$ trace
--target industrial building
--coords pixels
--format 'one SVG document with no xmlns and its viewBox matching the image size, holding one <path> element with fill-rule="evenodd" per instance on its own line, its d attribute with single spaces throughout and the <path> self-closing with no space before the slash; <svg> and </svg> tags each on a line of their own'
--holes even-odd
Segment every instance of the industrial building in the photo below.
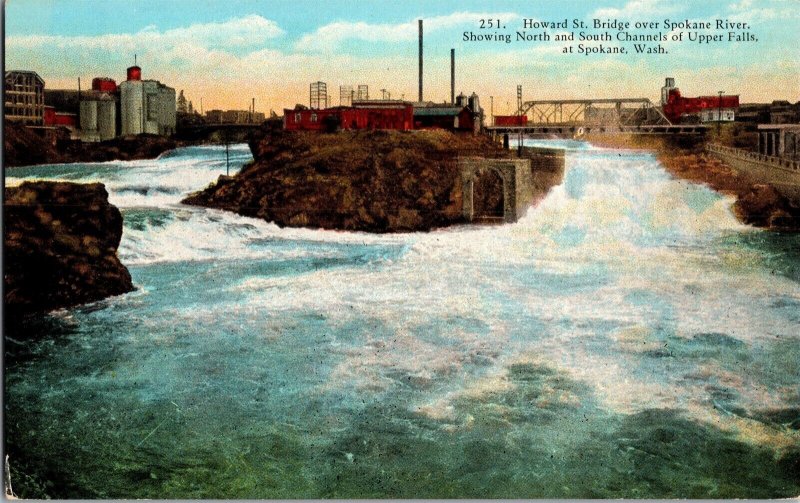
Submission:
<svg viewBox="0 0 800 503">
<path fill-rule="evenodd" d="M 455 49 L 450 50 L 450 62 L 451 94 L 449 102 L 437 103 L 423 100 L 423 22 L 419 19 L 419 101 L 391 100 L 386 89 L 382 89 L 382 99 L 369 99 L 368 85 L 359 85 L 356 93 L 351 85 L 339 85 L 340 106 L 328 108 L 329 99 L 326 83 L 321 81 L 311 83 L 309 89 L 309 108 L 297 107 L 293 109 L 284 109 L 284 129 L 293 130 L 332 131 L 338 129 L 383 129 L 402 130 L 439 128 L 454 131 L 479 133 L 482 128 L 484 115 L 477 94 L 455 96 Z"/>
<path fill-rule="evenodd" d="M 45 112 L 44 93 L 45 81 L 34 71 L 6 71 L 5 76 L 4 107 L 4 114 L 5 120 L 22 124 L 40 126 L 44 125 L 44 116 Z"/>
<path fill-rule="evenodd" d="M 70 130 L 72 138 L 88 142 L 93 142 L 109 140 L 121 135 L 129 135 L 145 133 L 168 135 L 175 133 L 176 113 L 175 91 L 157 81 L 151 80 L 141 80 L 141 68 L 134 66 L 128 69 L 128 80 L 118 86 L 114 79 L 107 77 L 93 77 L 91 88 L 87 90 L 80 90 L 80 78 L 78 82 L 78 90 L 44 90 L 44 125 L 65 127 Z"/>
<path fill-rule="evenodd" d="M 367 106 L 361 101 L 359 106 L 349 107 L 340 107 L 321 109 L 284 109 L 284 130 L 310 130 L 314 131 L 344 129 L 380 129 L 409 130 L 414 128 L 414 108 L 409 104 L 401 102 L 390 104 L 385 103 L 374 106 Z"/>
<path fill-rule="evenodd" d="M 46 105 L 44 113 L 44 126 L 63 126 L 73 130 L 77 127 L 77 114 L 67 112 L 59 111 L 54 107 Z"/>
<path fill-rule="evenodd" d="M 451 104 L 415 103 L 398 100 L 355 100 L 352 107 L 338 107 L 322 109 L 284 109 L 284 130 L 309 130 L 314 131 L 344 129 L 385 129 L 400 130 L 423 129 L 443 129 L 476 133 L 480 131 L 483 113 L 476 94 L 469 97 L 462 95 L 456 105 Z"/>
<path fill-rule="evenodd" d="M 114 95 L 109 93 L 93 91 L 82 97 L 80 104 L 80 136 L 83 141 L 103 141 L 112 139 L 117 136 L 117 101 Z"/>
<path fill-rule="evenodd" d="M 328 108 L 327 83 L 320 81 L 312 82 L 309 88 L 309 108 L 298 107 L 283 110 L 283 127 L 288 130 L 327 131 L 338 129 L 392 129 L 402 131 L 413 129 L 446 129 L 452 131 L 479 133 L 483 126 L 483 114 L 477 94 L 455 96 L 455 49 L 450 49 L 450 102 L 437 103 L 423 101 L 422 62 L 422 19 L 419 23 L 419 101 L 392 100 L 385 89 L 381 89 L 382 99 L 369 100 L 369 88 L 363 84 L 358 85 L 358 92 L 354 91 L 351 85 L 339 85 L 339 107 Z"/>
<path fill-rule="evenodd" d="M 142 134 L 171 135 L 175 133 L 176 117 L 176 94 L 174 89 L 154 80 L 141 80 L 141 67 L 133 66 L 127 69 L 127 80 L 119 84 L 120 98 L 120 134 L 124 136 Z"/>
<path fill-rule="evenodd" d="M 680 90 L 675 85 L 675 78 L 666 78 L 665 86 L 661 89 L 661 103 L 664 115 L 674 124 L 700 122 L 734 121 L 736 112 L 739 107 L 739 95 L 704 96 L 693 98 L 682 97 Z"/>
<path fill-rule="evenodd" d="M 264 112 L 254 112 L 247 110 L 224 110 L 215 109 L 206 111 L 205 116 L 206 122 L 210 124 L 262 124 L 266 119 Z"/>
<path fill-rule="evenodd" d="M 499 126 L 525 126 L 527 123 L 527 115 L 496 115 L 493 117 L 494 121 L 494 125 Z"/>
<path fill-rule="evenodd" d="M 758 126 L 758 149 L 759 154 L 796 161 L 800 161 L 800 124 L 763 124 Z"/>
<path fill-rule="evenodd" d="M 80 140 L 92 142 L 110 140 L 117 136 L 118 126 L 118 113 L 119 103 L 117 97 L 118 87 L 113 79 L 106 77 L 97 77 L 92 80 L 92 87 L 90 91 L 85 92 L 80 95 Z"/>
<path fill-rule="evenodd" d="M 477 94 L 467 96 L 462 93 L 455 100 L 453 104 L 416 103 L 414 109 L 414 129 L 425 129 L 438 128 L 456 131 L 469 132 L 476 134 L 481 131 L 483 119 L 483 113 Z"/>
</svg>

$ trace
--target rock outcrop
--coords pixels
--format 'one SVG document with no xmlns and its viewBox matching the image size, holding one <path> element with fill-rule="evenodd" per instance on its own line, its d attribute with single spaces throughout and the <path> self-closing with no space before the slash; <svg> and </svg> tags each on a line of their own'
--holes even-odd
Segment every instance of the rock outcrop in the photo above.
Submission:
<svg viewBox="0 0 800 503">
<path fill-rule="evenodd" d="M 255 161 L 234 177 L 220 177 L 217 183 L 185 199 L 184 203 L 222 209 L 288 226 L 375 232 L 423 231 L 462 222 L 462 194 L 457 159 L 458 155 L 505 155 L 501 149 L 486 138 L 440 131 L 342 131 L 330 134 L 307 132 L 265 131 L 263 137 L 250 142 Z"/>
<path fill-rule="evenodd" d="M 63 182 L 24 182 L 19 187 L 6 187 L 4 206 L 4 236 L 5 252 L 4 275 L 5 290 L 4 299 L 6 314 L 12 316 L 73 306 L 132 291 L 131 275 L 115 254 L 122 235 L 122 217 L 120 211 L 108 202 L 108 195 L 103 184 L 79 184 Z"/>
</svg>

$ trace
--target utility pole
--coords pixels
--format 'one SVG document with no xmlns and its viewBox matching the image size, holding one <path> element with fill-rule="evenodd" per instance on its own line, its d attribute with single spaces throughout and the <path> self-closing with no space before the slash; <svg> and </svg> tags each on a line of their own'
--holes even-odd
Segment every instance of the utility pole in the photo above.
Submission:
<svg viewBox="0 0 800 503">
<path fill-rule="evenodd" d="M 418 23 L 418 46 L 419 44 L 418 53 L 418 64 L 419 86 L 418 101 L 421 102 L 423 101 L 423 20 L 419 18 Z"/>
<path fill-rule="evenodd" d="M 226 158 L 226 176 L 229 176 L 229 145 L 230 143 L 229 132 L 226 128 L 225 132 L 225 136 Z"/>
<path fill-rule="evenodd" d="M 490 111 L 491 117 L 491 125 L 493 126 L 495 125 L 494 121 L 493 104 L 493 96 L 490 96 L 490 107 L 491 113 Z"/>
</svg>

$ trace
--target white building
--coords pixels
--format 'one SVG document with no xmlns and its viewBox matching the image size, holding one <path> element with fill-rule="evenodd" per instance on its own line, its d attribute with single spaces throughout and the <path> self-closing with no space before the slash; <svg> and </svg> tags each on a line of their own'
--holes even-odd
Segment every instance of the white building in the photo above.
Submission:
<svg viewBox="0 0 800 503">
<path fill-rule="evenodd" d="M 80 116 L 81 140 L 91 142 L 111 140 L 116 136 L 116 116 L 117 108 L 116 101 L 113 96 L 107 93 L 88 93 L 80 103 Z"/>
<path fill-rule="evenodd" d="M 174 135 L 176 123 L 176 94 L 174 89 L 154 80 L 141 80 L 141 69 L 137 66 L 128 68 L 128 79 L 120 84 L 120 101 L 121 135 L 135 135 L 145 133 L 161 135 Z"/>
<path fill-rule="evenodd" d="M 701 123 L 712 122 L 731 122 L 735 120 L 735 109 L 731 108 L 708 108 L 700 111 L 700 119 Z"/>
</svg>

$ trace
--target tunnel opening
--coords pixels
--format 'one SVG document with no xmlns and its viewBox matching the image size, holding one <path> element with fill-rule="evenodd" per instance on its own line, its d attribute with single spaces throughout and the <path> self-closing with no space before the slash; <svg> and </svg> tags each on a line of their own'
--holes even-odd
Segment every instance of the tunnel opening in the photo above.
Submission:
<svg viewBox="0 0 800 503">
<path fill-rule="evenodd" d="M 504 181 L 500 174 L 494 169 L 485 169 L 478 172 L 474 178 L 473 191 L 473 220 L 485 222 L 489 223 L 494 222 L 503 222 L 504 218 L 505 205 L 504 192 Z"/>
</svg>

